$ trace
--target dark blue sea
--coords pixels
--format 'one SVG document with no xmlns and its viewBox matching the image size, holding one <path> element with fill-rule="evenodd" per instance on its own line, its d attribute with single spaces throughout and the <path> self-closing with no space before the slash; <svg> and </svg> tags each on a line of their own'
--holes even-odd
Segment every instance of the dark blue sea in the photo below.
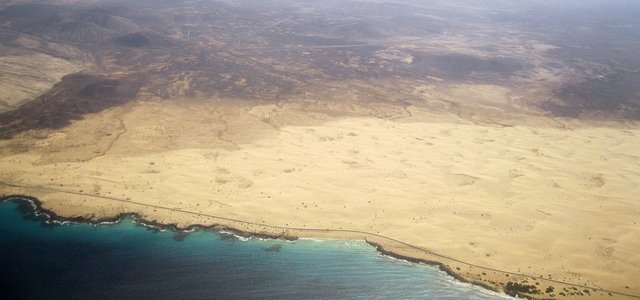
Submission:
<svg viewBox="0 0 640 300">
<path fill-rule="evenodd" d="M 206 230 L 198 230 L 185 236 L 172 231 L 153 230 L 138 224 L 130 218 L 111 225 L 70 224 L 64 225 L 48 225 L 34 219 L 31 210 L 19 209 L 18 203 L 12 200 L 0 204 L 0 290 L 2 299 L 187 299 L 191 298 L 222 299 L 444 299 L 500 299 L 505 297 L 456 280 L 432 266 L 406 262 L 381 255 L 375 249 L 364 242 L 335 240 L 299 240 L 294 242 L 253 238 L 246 240 L 230 234 Z"/>
</svg>

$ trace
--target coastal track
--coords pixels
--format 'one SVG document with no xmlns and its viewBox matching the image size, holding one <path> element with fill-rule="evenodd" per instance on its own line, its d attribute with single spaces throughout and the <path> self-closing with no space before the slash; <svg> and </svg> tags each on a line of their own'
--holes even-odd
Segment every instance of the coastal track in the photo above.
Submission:
<svg viewBox="0 0 640 300">
<path fill-rule="evenodd" d="M 610 294 L 640 299 L 640 295 L 629 294 L 586 285 L 572 283 L 543 277 L 496 269 L 479 265 L 434 252 L 426 248 L 408 243 L 397 239 L 374 233 L 364 231 L 344 229 L 304 228 L 272 225 L 268 225 L 260 223 L 240 220 L 231 218 L 180 209 L 134 201 L 115 197 L 91 194 L 40 186 L 31 186 L 0 181 L 0 185 L 16 188 L 62 193 L 103 199 L 109 201 L 125 203 L 163 210 L 173 212 L 178 212 L 203 217 L 227 221 L 240 224 L 258 226 L 286 231 L 288 230 L 304 232 L 341 233 L 351 233 L 360 234 L 364 236 L 365 241 L 373 245 L 366 237 L 374 237 L 401 245 L 411 249 L 420 251 L 430 255 L 482 270 L 522 277 L 574 287 L 578 288 L 589 289 Z M 12 198 L 19 198 L 22 196 L 14 195 L 0 197 L 0 202 Z M 426 263 L 437 264 L 444 268 L 444 264 L 439 262 L 428 262 Z M 415 261 L 422 261 L 419 258 Z"/>
</svg>

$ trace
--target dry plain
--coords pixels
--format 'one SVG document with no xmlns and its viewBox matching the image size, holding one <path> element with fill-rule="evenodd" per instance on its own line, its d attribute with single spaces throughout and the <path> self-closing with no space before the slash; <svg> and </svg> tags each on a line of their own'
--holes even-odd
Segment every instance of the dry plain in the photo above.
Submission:
<svg viewBox="0 0 640 300">
<path fill-rule="evenodd" d="M 34 195 L 43 202 L 44 207 L 66 217 L 102 218 L 135 211 L 145 219 L 179 226 L 220 224 L 252 232 L 282 232 L 276 228 L 250 228 L 223 219 L 196 217 L 182 210 L 267 225 L 298 228 L 348 229 L 384 235 L 480 266 L 626 292 L 638 273 L 639 219 L 640 168 L 638 154 L 640 129 L 636 126 L 596 127 L 579 122 L 566 129 L 548 125 L 497 126 L 476 124 L 461 119 L 435 115 L 410 107 L 413 116 L 395 120 L 366 117 L 331 117 L 320 113 L 307 116 L 284 105 L 239 105 L 222 109 L 219 104 L 194 104 L 177 108 L 169 104 L 143 101 L 88 117 L 33 143 L 26 152 L 1 157 L 0 181 L 23 187 L 2 187 L 4 194 Z M 260 126 L 266 115 L 285 124 L 288 114 L 316 121 L 309 125 Z M 460 272 L 465 278 L 485 283 L 511 281 L 501 273 L 488 274 L 483 269 L 479 274 Z M 233 127 L 213 121 L 221 114 L 244 122 Z M 176 209 L 180 212 L 100 198 L 95 195 Z M 465 270 L 467 265 L 446 261 L 450 268 Z M 293 231 L 290 235 L 315 237 L 317 233 Z M 118 135 L 100 135 L 111 126 Z M 350 237 L 354 235 L 337 233 L 337 237 Z M 167 122 L 159 125 L 155 118 L 161 118 Z"/>
</svg>

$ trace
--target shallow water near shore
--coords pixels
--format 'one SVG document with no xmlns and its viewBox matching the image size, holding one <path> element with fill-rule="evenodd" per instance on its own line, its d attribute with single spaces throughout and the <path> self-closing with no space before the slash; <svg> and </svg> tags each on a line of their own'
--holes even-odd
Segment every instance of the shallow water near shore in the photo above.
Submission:
<svg viewBox="0 0 640 300">
<path fill-rule="evenodd" d="M 392 299 L 500 299 L 506 297 L 469 284 L 459 282 L 433 266 L 411 263 L 381 255 L 372 247 L 361 241 L 323 240 L 300 240 L 293 242 L 252 238 L 247 240 L 229 234 L 206 230 L 197 230 L 188 234 L 181 234 L 142 227 L 129 217 L 113 225 L 68 224 L 63 226 L 43 224 L 33 218 L 33 212 L 22 211 L 17 201 L 7 201 L 0 204 L 0 292 L 12 298 L 279 298 L 310 298 L 337 299 L 341 298 Z"/>
</svg>

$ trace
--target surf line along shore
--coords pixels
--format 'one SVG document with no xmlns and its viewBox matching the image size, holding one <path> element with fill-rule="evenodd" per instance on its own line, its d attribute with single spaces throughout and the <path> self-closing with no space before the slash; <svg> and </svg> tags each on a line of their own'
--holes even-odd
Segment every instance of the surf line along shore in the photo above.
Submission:
<svg viewBox="0 0 640 300">
<path fill-rule="evenodd" d="M 547 278 L 485 267 L 434 252 L 426 248 L 414 245 L 389 237 L 369 232 L 345 229 L 301 228 L 269 225 L 180 209 L 145 203 L 114 197 L 69 191 L 54 188 L 20 185 L 4 182 L 0 182 L 5 187 L 37 191 L 53 192 L 95 198 L 113 203 L 123 203 L 138 206 L 139 210 L 118 212 L 110 215 L 103 212 L 99 217 L 94 214 L 87 216 L 66 216 L 62 213 L 45 208 L 46 204 L 35 197 L 18 194 L 0 196 L 0 201 L 18 200 L 24 205 L 30 206 L 36 216 L 46 223 L 63 223 L 68 222 L 96 224 L 117 222 L 127 216 L 144 225 L 179 232 L 186 232 L 199 229 L 225 230 L 242 237 L 273 238 L 293 241 L 300 237 L 363 240 L 373 246 L 382 254 L 416 263 L 434 265 L 456 279 L 498 292 L 503 292 L 509 295 L 534 299 L 568 296 L 573 297 L 579 296 L 620 297 L 631 299 L 640 299 L 640 296 Z M 188 215 L 193 222 L 185 226 L 180 226 L 176 223 L 153 221 L 145 216 L 144 209 L 162 210 L 176 217 Z"/>
</svg>

